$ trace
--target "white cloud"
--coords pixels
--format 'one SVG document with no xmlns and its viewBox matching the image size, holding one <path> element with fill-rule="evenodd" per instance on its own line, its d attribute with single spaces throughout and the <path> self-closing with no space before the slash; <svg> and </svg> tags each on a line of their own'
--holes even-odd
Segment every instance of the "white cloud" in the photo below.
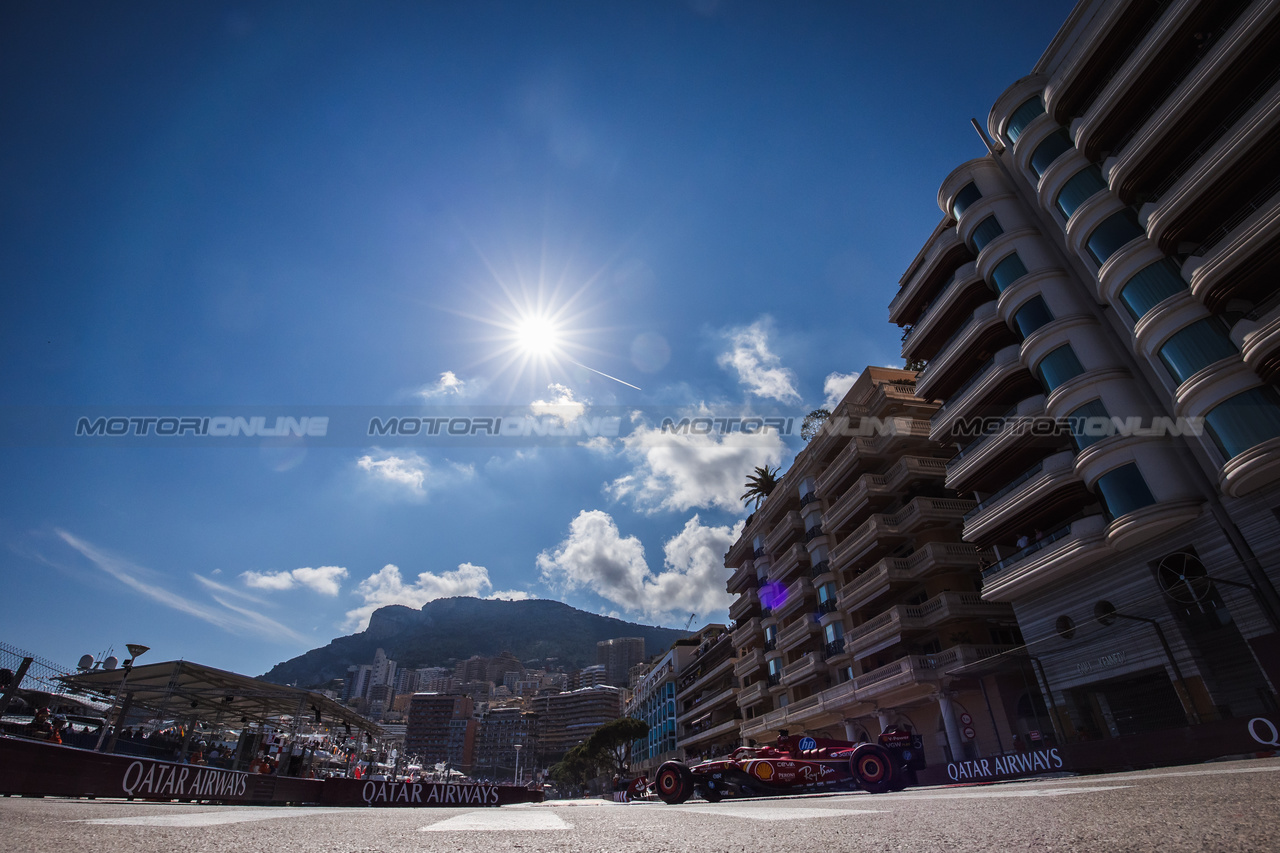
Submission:
<svg viewBox="0 0 1280 853">
<path fill-rule="evenodd" d="M 461 380 L 452 370 L 441 373 L 438 381 L 431 385 L 425 386 L 416 392 L 417 396 L 428 399 L 452 396 L 464 397 L 473 395 L 482 390 L 482 383 L 477 380 Z"/>
<path fill-rule="evenodd" d="M 544 581 L 554 588 L 570 591 L 586 589 L 630 612 L 656 618 L 677 613 L 694 612 L 706 615 L 724 610 L 733 599 L 725 591 L 723 555 L 742 530 L 742 521 L 733 527 L 705 527 L 696 514 L 677 535 L 664 545 L 665 568 L 656 575 L 648 567 L 642 543 L 634 536 L 623 537 L 611 515 L 599 510 L 584 510 L 571 522 L 568 536 L 554 548 L 539 553 L 536 561 Z"/>
<path fill-rule="evenodd" d="M 309 642 L 305 636 L 262 614 L 231 604 L 215 593 L 212 597 L 217 604 L 223 606 L 221 610 L 190 600 L 161 586 L 154 572 L 109 553 L 63 530 L 55 530 L 56 534 L 71 547 L 110 576 L 142 595 L 160 604 L 206 622 L 234 634 L 254 634 L 276 641 L 284 640 L 300 643 Z"/>
<path fill-rule="evenodd" d="M 316 568 L 304 567 L 290 571 L 266 572 L 246 571 L 240 575 L 246 585 L 253 588 L 272 590 L 287 590 L 297 586 L 303 586 L 325 595 L 336 596 L 340 590 L 340 582 L 348 576 L 347 568 L 332 566 L 323 566 Z"/>
<path fill-rule="evenodd" d="M 795 375 L 791 370 L 781 367 L 780 358 L 769 349 L 769 337 L 772 330 L 772 319 L 766 316 L 747 326 L 731 328 L 721 334 L 730 343 L 731 349 L 718 357 L 717 362 L 723 369 L 731 369 L 737 373 L 738 379 L 753 395 L 786 403 L 799 402 L 801 398 L 795 387 Z"/>
<path fill-rule="evenodd" d="M 605 436 L 595 436 L 587 440 L 577 444 L 585 448 L 593 453 L 606 456 L 611 456 L 615 451 L 615 443 L 612 439 Z"/>
<path fill-rule="evenodd" d="M 667 433 L 642 424 L 621 440 L 626 454 L 635 464 L 633 471 L 605 485 L 605 493 L 616 500 L 629 499 L 638 510 L 650 513 L 665 510 L 687 511 L 692 508 L 716 508 L 735 513 L 746 512 L 740 497 L 746 487 L 746 479 L 758 465 L 780 465 L 785 449 L 781 436 L 774 430 L 746 434 L 735 432 L 723 436 Z"/>
<path fill-rule="evenodd" d="M 487 568 L 469 563 L 461 563 L 457 569 L 438 574 L 428 571 L 420 572 L 412 583 L 405 584 L 399 567 L 389 564 L 360 582 L 354 593 L 362 598 L 362 604 L 346 613 L 345 629 L 360 630 L 368 626 L 369 616 L 379 607 L 398 604 L 418 609 L 426 603 L 437 599 L 460 596 L 483 597 L 492 587 Z M 494 592 L 489 598 L 509 600 L 521 600 L 534 597 L 528 593 L 516 590 Z"/>
<path fill-rule="evenodd" d="M 356 462 L 357 466 L 366 472 L 374 483 L 386 486 L 401 494 L 407 494 L 414 499 L 426 498 L 429 483 L 431 487 L 450 485 L 455 482 L 472 478 L 475 472 L 473 465 L 448 462 L 441 468 L 434 467 L 424 458 L 412 450 L 399 455 L 375 448 L 373 452 L 359 458 Z"/>
<path fill-rule="evenodd" d="M 859 376 L 857 372 L 842 374 L 834 371 L 825 378 L 823 388 L 826 398 L 823 406 L 829 411 L 833 411 Z"/>
<path fill-rule="evenodd" d="M 535 400 L 529 405 L 534 415 L 550 415 L 559 418 L 562 423 L 567 423 L 582 417 L 589 400 L 580 401 L 575 399 L 573 391 L 566 386 L 556 383 L 552 383 L 547 386 L 552 393 L 550 400 Z"/>
</svg>

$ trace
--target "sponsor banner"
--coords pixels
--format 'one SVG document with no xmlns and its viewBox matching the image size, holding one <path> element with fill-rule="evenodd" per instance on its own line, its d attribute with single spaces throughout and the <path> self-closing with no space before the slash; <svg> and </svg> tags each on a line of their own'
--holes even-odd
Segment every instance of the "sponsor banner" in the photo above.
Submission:
<svg viewBox="0 0 1280 853">
<path fill-rule="evenodd" d="M 948 763 L 947 768 L 948 777 L 954 782 L 967 781 L 986 781 L 998 779 L 1014 778 L 1061 771 L 1067 768 L 1060 752 L 1056 747 L 1047 749 Z"/>
<path fill-rule="evenodd" d="M 493 806 L 542 800 L 542 792 L 521 787 L 469 784 L 387 782 L 370 780 L 338 779 L 320 780 L 253 774 L 210 767 L 107 754 L 21 738 L 0 736 L 0 794 L 192 801 L 240 804 L 309 804 L 386 807 Z"/>
</svg>

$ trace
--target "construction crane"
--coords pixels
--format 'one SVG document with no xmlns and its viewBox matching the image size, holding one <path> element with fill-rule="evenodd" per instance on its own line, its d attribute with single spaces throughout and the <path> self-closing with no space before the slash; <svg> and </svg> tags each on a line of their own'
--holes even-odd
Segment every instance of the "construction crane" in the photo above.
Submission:
<svg viewBox="0 0 1280 853">
<path fill-rule="evenodd" d="M 698 615 L 695 613 L 691 613 L 689 617 L 686 621 L 684 628 L 685 631 L 688 631 Z"/>
</svg>

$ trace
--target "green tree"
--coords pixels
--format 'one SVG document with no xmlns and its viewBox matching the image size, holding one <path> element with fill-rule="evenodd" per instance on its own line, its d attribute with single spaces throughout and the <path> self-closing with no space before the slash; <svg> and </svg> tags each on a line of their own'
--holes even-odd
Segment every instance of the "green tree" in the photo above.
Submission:
<svg viewBox="0 0 1280 853">
<path fill-rule="evenodd" d="M 801 436 L 805 441 L 809 441 L 820 433 L 824 425 L 831 415 L 830 411 L 824 408 L 812 410 L 802 421 Z"/>
<path fill-rule="evenodd" d="M 611 765 L 614 773 L 622 773 L 623 769 L 629 762 L 631 744 L 636 740 L 646 736 L 650 729 L 649 724 L 641 720 L 629 717 L 622 717 L 605 724 L 596 730 L 586 742 L 586 747 L 601 759 Z"/>
<path fill-rule="evenodd" d="M 754 499 L 756 508 L 773 490 L 777 485 L 779 481 L 778 473 L 780 468 L 771 468 L 767 466 L 756 466 L 753 474 L 748 476 L 746 484 L 747 490 L 739 499 L 749 503 Z"/>
<path fill-rule="evenodd" d="M 556 782 L 568 787 L 575 787 L 584 785 L 600 774 L 601 757 L 584 743 L 576 746 L 567 751 L 561 760 L 549 768 L 549 774 Z"/>
</svg>

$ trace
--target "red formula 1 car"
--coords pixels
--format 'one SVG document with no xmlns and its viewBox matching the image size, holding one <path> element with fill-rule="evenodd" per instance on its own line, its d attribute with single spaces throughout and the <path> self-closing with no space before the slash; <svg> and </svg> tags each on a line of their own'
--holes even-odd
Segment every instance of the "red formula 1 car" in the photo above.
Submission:
<svg viewBox="0 0 1280 853">
<path fill-rule="evenodd" d="M 660 799 L 669 804 L 683 803 L 696 792 L 711 803 L 730 798 L 755 797 L 860 789 L 875 793 L 902 790 L 913 780 L 911 738 L 907 736 L 905 749 L 901 741 L 888 741 L 886 745 L 791 736 L 780 731 L 776 746 L 739 748 L 730 757 L 704 762 L 691 766 L 670 760 L 658 768 L 653 787 Z"/>
</svg>

